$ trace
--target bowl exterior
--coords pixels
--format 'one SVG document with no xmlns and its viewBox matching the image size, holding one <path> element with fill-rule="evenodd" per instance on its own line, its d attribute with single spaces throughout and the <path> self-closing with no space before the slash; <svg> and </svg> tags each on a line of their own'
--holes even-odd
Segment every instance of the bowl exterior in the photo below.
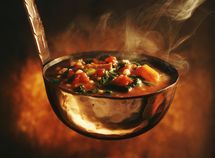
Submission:
<svg viewBox="0 0 215 158">
<path fill-rule="evenodd" d="M 130 98 L 124 99 L 120 99 L 102 98 L 80 95 L 75 95 L 64 91 L 60 89 L 49 84 L 45 80 L 46 89 L 48 97 L 53 109 L 61 121 L 62 121 L 70 128 L 76 131 L 81 134 L 95 138 L 104 139 L 118 139 L 129 138 L 143 133 L 147 131 L 156 125 L 163 117 L 167 111 L 173 99 L 175 92 L 177 84 L 175 84 L 157 93 L 152 94 L 139 97 Z"/>
</svg>

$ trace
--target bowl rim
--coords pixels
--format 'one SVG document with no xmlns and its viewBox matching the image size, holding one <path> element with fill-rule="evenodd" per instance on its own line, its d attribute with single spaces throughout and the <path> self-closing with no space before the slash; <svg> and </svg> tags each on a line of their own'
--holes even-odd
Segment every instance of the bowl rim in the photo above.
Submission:
<svg viewBox="0 0 215 158">
<path fill-rule="evenodd" d="M 178 71 L 173 65 L 162 59 L 158 57 L 150 55 L 143 53 L 139 54 L 136 54 L 136 56 L 141 56 L 155 60 L 163 64 L 169 68 L 174 71 L 175 78 L 173 82 L 162 88 L 157 90 L 157 91 L 140 95 L 125 97 L 116 97 L 105 95 L 98 95 L 82 94 L 78 94 L 71 91 L 65 88 L 59 86 L 59 89 L 61 89 L 66 92 L 67 92 L 75 96 L 90 97 L 95 98 L 108 99 L 115 100 L 119 100 L 136 99 L 146 97 L 160 93 L 169 89 L 177 85 L 179 79 L 179 75 Z M 51 66 L 52 66 L 64 60 L 69 59 L 76 56 L 81 56 L 79 57 L 84 58 L 88 53 L 88 55 L 92 55 L 93 54 L 91 53 L 104 55 L 104 53 L 114 54 L 116 53 L 120 54 L 117 56 L 127 55 L 129 54 L 122 54 L 125 53 L 132 53 L 129 51 L 130 52 L 120 51 L 82 51 L 84 52 L 79 52 L 71 53 L 70 55 L 66 55 L 52 59 L 48 61 L 44 64 L 42 68 L 42 72 L 44 80 L 48 80 L 46 76 L 45 75 L 46 70 Z"/>
</svg>

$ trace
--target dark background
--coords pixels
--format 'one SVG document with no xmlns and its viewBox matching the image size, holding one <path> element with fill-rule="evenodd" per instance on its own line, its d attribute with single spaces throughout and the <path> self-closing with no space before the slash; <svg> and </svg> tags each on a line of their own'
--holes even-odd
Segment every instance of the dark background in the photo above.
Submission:
<svg viewBox="0 0 215 158">
<path fill-rule="evenodd" d="M 11 72 L 18 74 L 28 58 L 31 58 L 35 60 L 39 63 L 39 59 L 37 56 L 37 51 L 26 14 L 25 9 L 21 0 L 8 0 L 6 1 L 2 1 L 0 5 L 1 13 L 1 38 L 0 69 L 0 157 L 36 157 L 45 156 L 40 153 L 40 149 L 33 146 L 29 146 L 29 140 L 25 138 L 25 136 L 19 135 L 19 137 L 14 137 L 13 130 L 14 112 L 13 110 L 14 106 L 20 106 L 13 103 L 10 96 L 13 92 L 13 87 L 20 83 L 18 81 L 14 82 L 11 77 Z M 204 35 L 206 42 L 203 42 L 203 47 L 207 47 L 208 52 L 202 56 L 207 56 L 207 62 L 212 78 L 212 91 L 213 101 L 210 110 L 210 114 L 204 117 L 211 119 L 208 123 L 208 134 L 207 141 L 202 145 L 206 147 L 202 155 L 206 154 L 206 157 L 211 158 L 215 156 L 214 146 L 215 140 L 215 98 L 215 46 L 215 17 L 213 12 L 202 24 L 193 38 L 200 38 Z M 77 13 L 88 13 L 93 16 L 99 15 L 108 10 L 113 10 L 121 14 L 128 9 L 137 6 L 142 2 L 138 0 L 137 1 L 109 0 L 100 1 L 102 0 L 81 0 L 79 1 L 73 1 L 74 5 L 73 11 Z M 46 0 L 38 2 L 44 7 L 50 8 L 49 13 L 43 12 L 42 14 L 44 15 L 52 21 L 64 12 L 52 10 L 50 3 L 54 6 L 57 5 L 57 0 L 48 1 Z M 215 6 L 213 0 L 204 3 L 203 6 L 209 10 L 214 12 Z M 53 26 L 60 22 L 60 18 L 56 23 L 52 23 Z M 57 157 L 59 156 L 50 154 L 48 156 Z M 66 0 L 61 1 L 63 7 Z M 51 32 L 54 30 L 48 30 Z"/>
</svg>

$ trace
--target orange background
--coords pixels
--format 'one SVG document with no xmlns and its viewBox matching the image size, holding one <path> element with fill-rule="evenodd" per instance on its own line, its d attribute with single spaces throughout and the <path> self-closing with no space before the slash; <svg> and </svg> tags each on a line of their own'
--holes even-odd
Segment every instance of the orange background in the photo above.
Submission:
<svg viewBox="0 0 215 158">
<path fill-rule="evenodd" d="M 2 4 L 4 13 L 2 36 L 3 41 L 2 46 L 0 69 L 1 75 L 0 82 L 0 154 L 6 157 L 105 157 L 116 158 L 120 157 L 131 158 L 158 158 L 162 157 L 181 158 L 199 158 L 203 157 L 207 158 L 211 158 L 215 156 L 214 146 L 215 138 L 214 134 L 215 130 L 215 62 L 214 44 L 215 38 L 215 17 L 212 13 L 201 25 L 194 36 L 189 40 L 187 45 L 188 49 L 185 56 L 190 65 L 189 72 L 180 79 L 174 100 L 168 112 L 162 121 L 158 125 L 148 132 L 140 136 L 130 139 L 118 141 L 110 141 L 96 140 L 79 135 L 68 128 L 61 122 L 57 118 L 50 106 L 45 91 L 40 66 L 40 62 L 36 54 L 36 50 L 30 28 L 26 17 L 24 8 L 20 1 L 8 1 Z M 209 1 L 204 5 L 207 9 L 213 9 L 213 3 Z M 120 11 L 120 6 L 116 5 Z"/>
</svg>

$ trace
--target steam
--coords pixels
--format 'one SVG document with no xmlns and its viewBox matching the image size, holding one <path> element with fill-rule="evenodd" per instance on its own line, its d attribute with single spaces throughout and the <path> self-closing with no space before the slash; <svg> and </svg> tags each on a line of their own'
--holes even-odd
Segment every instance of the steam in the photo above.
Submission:
<svg viewBox="0 0 215 158">
<path fill-rule="evenodd" d="M 126 24 L 125 48 L 127 51 L 138 50 L 143 50 L 147 53 L 152 54 L 163 52 L 169 53 L 176 49 L 191 37 L 195 32 L 202 21 L 207 15 L 206 12 L 200 11 L 195 19 L 199 19 L 197 20 L 189 19 L 197 7 L 205 1 L 203 0 L 168 0 L 166 1 L 157 1 L 149 7 L 145 9 L 145 6 L 141 6 L 132 10 L 128 12 Z M 189 20 L 189 26 L 187 23 Z M 187 28 L 192 28 L 188 30 Z"/>
<path fill-rule="evenodd" d="M 202 10 L 198 10 L 193 17 L 191 17 L 196 9 L 205 1 L 203 0 L 168 0 L 166 1 L 157 1 L 149 7 L 141 6 L 132 10 L 128 11 L 125 27 L 125 44 L 123 49 L 129 52 L 142 53 L 158 56 L 167 60 L 177 68 L 181 74 L 186 73 L 189 68 L 189 63 L 182 57 L 178 54 L 183 54 L 183 52 L 177 49 L 184 46 L 182 45 L 193 35 L 194 35 L 199 26 L 208 14 L 209 13 Z"/>
<path fill-rule="evenodd" d="M 177 65 L 186 65 L 186 70 L 189 64 L 183 58 L 177 57 L 182 53 L 177 50 L 179 48 L 194 34 L 201 23 L 208 14 L 208 13 L 200 9 L 196 10 L 205 0 L 158 0 L 147 5 L 144 4 L 135 8 L 128 10 L 125 15 L 120 15 L 110 11 L 104 14 L 98 18 L 97 22 L 92 22 L 93 20 L 88 16 L 75 19 L 72 24 L 68 28 L 67 30 L 52 38 L 52 49 L 56 52 L 60 51 L 69 53 L 74 52 L 97 50 L 119 50 L 123 52 L 136 53 L 143 53 L 152 55 L 162 57 Z M 173 60 L 177 58 L 177 62 Z M 180 66 L 179 69 L 184 69 Z M 174 57 L 170 59 L 172 55 Z"/>
<path fill-rule="evenodd" d="M 205 0 L 171 0 L 170 3 L 170 7 L 167 9 L 166 16 L 168 16 L 175 20 L 180 21 L 185 20 L 191 17 L 193 12 L 194 12 L 197 7 L 202 4 Z"/>
</svg>

